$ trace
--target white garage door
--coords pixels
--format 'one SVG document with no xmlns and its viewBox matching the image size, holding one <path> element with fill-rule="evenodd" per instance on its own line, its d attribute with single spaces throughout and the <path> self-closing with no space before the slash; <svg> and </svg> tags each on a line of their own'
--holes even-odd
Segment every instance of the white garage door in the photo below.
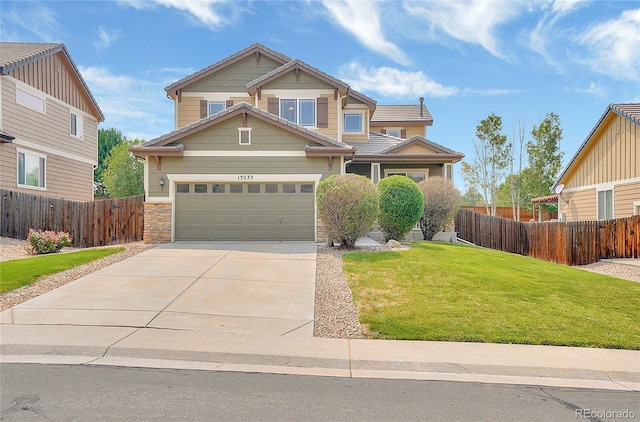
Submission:
<svg viewBox="0 0 640 422">
<path fill-rule="evenodd" d="M 314 187 L 313 183 L 275 183 L 176 183 L 175 240 L 315 240 Z"/>
</svg>

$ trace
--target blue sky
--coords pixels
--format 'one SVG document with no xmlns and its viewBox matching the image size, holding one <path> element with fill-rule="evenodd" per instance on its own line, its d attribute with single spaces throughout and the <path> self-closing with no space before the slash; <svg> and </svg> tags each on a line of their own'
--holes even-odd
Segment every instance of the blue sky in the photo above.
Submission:
<svg viewBox="0 0 640 422">
<path fill-rule="evenodd" d="M 640 102 L 640 1 L 623 1 L 348 1 L 125 0 L 119 1 L 2 1 L 0 38 L 4 41 L 37 42 L 64 42 L 107 118 L 101 128 L 115 127 L 130 138 L 151 139 L 174 129 L 172 101 L 167 98 L 163 87 L 256 42 L 303 61 L 349 83 L 355 89 L 377 100 L 379 104 L 417 104 L 421 95 L 434 118 L 434 125 L 427 130 L 428 138 L 472 158 L 476 124 L 492 112 L 503 117 L 503 132 L 512 137 L 517 120 L 525 123 L 528 133 L 550 111 L 559 115 L 565 135 L 561 144 L 566 162 L 578 148 L 609 103 Z M 456 185 L 462 189 L 462 178 L 456 174 Z"/>
</svg>

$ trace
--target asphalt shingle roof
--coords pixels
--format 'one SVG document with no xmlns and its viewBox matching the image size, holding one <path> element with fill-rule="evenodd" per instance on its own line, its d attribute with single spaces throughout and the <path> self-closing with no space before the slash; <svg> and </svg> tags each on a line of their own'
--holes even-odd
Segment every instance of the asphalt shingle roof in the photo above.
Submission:
<svg viewBox="0 0 640 422">
<path fill-rule="evenodd" d="M 371 119 L 371 123 L 382 122 L 405 121 L 414 121 L 418 122 L 429 121 L 433 121 L 433 118 L 426 106 L 423 106 L 423 117 L 420 116 L 420 105 L 378 105 Z"/>
</svg>

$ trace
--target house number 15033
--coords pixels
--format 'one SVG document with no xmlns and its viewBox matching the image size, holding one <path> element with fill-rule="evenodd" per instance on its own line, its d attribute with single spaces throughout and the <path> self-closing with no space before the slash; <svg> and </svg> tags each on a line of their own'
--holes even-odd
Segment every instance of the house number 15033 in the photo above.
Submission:
<svg viewBox="0 0 640 422">
<path fill-rule="evenodd" d="M 242 181 L 249 180 L 253 180 L 254 178 L 254 176 L 252 175 L 248 175 L 244 174 L 246 175 L 238 175 L 238 180 L 244 180 Z"/>
</svg>

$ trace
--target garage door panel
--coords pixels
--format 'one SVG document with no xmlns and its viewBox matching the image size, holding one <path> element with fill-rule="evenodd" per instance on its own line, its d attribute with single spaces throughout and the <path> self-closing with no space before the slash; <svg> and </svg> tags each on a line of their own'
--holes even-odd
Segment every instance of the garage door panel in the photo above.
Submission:
<svg viewBox="0 0 640 422">
<path fill-rule="evenodd" d="M 242 185 L 242 193 L 231 193 L 230 183 L 226 185 L 224 190 L 214 193 L 210 183 L 207 189 L 208 194 L 178 193 L 176 197 L 176 240 L 314 240 L 315 228 L 314 193 L 302 193 L 301 183 L 270 183 L 268 184 L 258 184 L 260 193 L 256 193 L 256 184 L 253 184 L 251 194 L 247 184 Z M 191 184 L 190 191 L 194 193 L 194 184 Z M 277 192 L 274 192 L 274 185 L 278 186 Z M 296 190 L 291 193 L 293 184 Z"/>
</svg>

